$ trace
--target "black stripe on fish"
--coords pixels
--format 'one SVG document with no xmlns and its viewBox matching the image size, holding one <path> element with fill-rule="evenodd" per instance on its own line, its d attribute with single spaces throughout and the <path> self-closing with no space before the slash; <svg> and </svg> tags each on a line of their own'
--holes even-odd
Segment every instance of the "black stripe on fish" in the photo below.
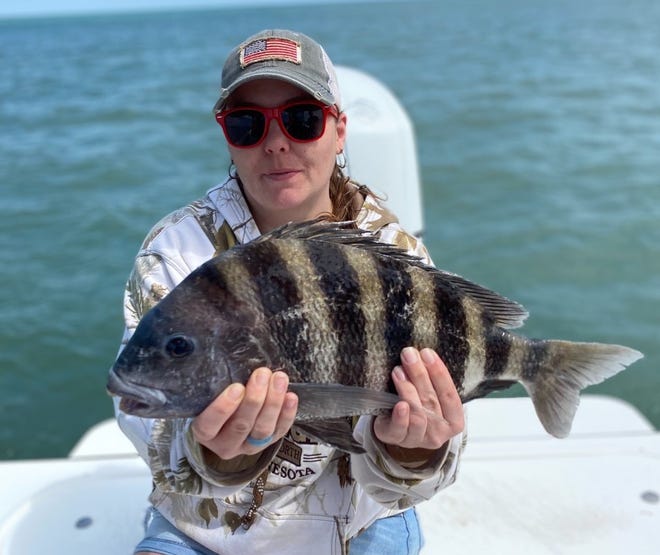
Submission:
<svg viewBox="0 0 660 555">
<path fill-rule="evenodd" d="M 228 284 L 225 276 L 215 264 L 207 263 L 192 274 L 190 278 L 192 281 L 194 278 L 194 288 L 198 289 L 208 301 L 209 303 L 217 306 L 220 311 L 224 308 L 225 293 L 228 291 Z M 221 292 L 220 296 L 217 292 Z"/>
<path fill-rule="evenodd" d="M 522 374 L 521 379 L 523 381 L 534 381 L 539 369 L 545 362 L 550 353 L 549 343 L 547 341 L 539 340 L 527 340 L 525 347 L 525 354 L 521 366 L 521 370 Z"/>
<path fill-rule="evenodd" d="M 485 358 L 484 379 L 496 379 L 502 375 L 506 370 L 512 346 L 511 344 L 512 336 L 501 329 L 497 327 L 493 327 L 491 318 L 485 315 L 483 319 L 483 329 L 486 330 L 485 345 Z"/>
<path fill-rule="evenodd" d="M 489 379 L 481 382 L 466 395 L 461 395 L 461 399 L 464 404 L 471 400 L 484 397 L 493 392 L 510 388 L 512 386 L 518 382 L 514 380 Z"/>
<path fill-rule="evenodd" d="M 303 339 L 307 337 L 306 331 L 308 324 L 300 307 L 302 299 L 294 273 L 290 271 L 274 242 L 262 242 L 251 246 L 250 256 L 243 256 L 241 260 L 248 274 L 255 285 L 259 301 L 273 338 L 278 339 L 294 368 L 306 368 L 309 363 L 309 343 Z"/>
<path fill-rule="evenodd" d="M 361 307 L 361 290 L 358 275 L 344 254 L 344 246 L 330 243 L 317 244 L 311 241 L 305 244 L 308 258 L 316 270 L 319 278 L 318 284 L 329 306 L 331 325 L 337 339 L 337 348 L 336 355 L 341 375 L 340 381 L 345 385 L 364 386 L 367 349 L 367 339 L 365 335 L 366 322 Z"/>
<path fill-rule="evenodd" d="M 384 323 L 384 336 L 387 349 L 388 369 L 400 364 L 400 351 L 405 347 L 413 345 L 414 329 L 413 315 L 414 311 L 413 285 L 412 278 L 408 272 L 396 265 L 377 264 L 378 275 L 384 297 L 386 321 Z"/>
<path fill-rule="evenodd" d="M 188 278 L 192 283 L 190 287 L 179 288 L 187 292 L 190 296 L 186 302 L 193 305 L 199 301 L 195 297 L 198 293 L 204 300 L 204 304 L 212 306 L 221 314 L 231 314 L 232 324 L 237 327 L 242 327 L 248 329 L 254 328 L 258 315 L 250 310 L 244 310 L 245 302 L 237 295 L 234 286 L 235 276 L 226 272 L 230 268 L 236 268 L 236 265 L 222 263 L 218 264 L 214 261 L 209 261 L 195 270 Z"/>
<path fill-rule="evenodd" d="M 465 373 L 470 350 L 467 318 L 463 306 L 461 292 L 456 288 L 448 285 L 443 280 L 437 279 L 435 283 L 435 296 L 436 310 L 439 320 L 437 328 L 439 332 L 436 350 L 448 369 L 460 394 L 465 382 Z"/>
</svg>

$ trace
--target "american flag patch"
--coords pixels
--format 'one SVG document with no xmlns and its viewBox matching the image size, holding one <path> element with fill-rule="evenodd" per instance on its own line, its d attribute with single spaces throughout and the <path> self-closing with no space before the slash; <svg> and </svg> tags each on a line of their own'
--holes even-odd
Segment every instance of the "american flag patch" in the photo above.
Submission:
<svg viewBox="0 0 660 555">
<path fill-rule="evenodd" d="M 254 63 L 266 60 L 279 60 L 286 61 L 297 64 L 301 64 L 301 49 L 299 43 L 290 39 L 282 38 L 273 37 L 256 40 L 243 47 L 240 52 L 240 62 L 242 69 Z"/>
</svg>

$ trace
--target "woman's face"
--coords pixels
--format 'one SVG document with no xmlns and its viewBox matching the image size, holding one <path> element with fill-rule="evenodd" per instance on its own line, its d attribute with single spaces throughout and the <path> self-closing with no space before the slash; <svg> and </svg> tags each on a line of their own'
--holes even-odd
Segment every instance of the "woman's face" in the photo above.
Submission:
<svg viewBox="0 0 660 555">
<path fill-rule="evenodd" d="M 263 143 L 251 148 L 236 148 L 228 145 L 229 152 L 243 185 L 243 189 L 258 227 L 262 233 L 288 222 L 311 219 L 323 213 L 333 212 L 329 194 L 329 181 L 335 165 L 336 155 L 343 150 L 346 128 L 346 116 L 341 113 L 337 119 L 328 114 L 324 134 L 316 141 L 305 143 L 291 141 L 282 131 L 277 121 L 272 120 Z M 303 100 L 311 98 L 309 94 L 283 80 L 261 79 L 244 84 L 233 93 L 228 104 L 232 107 L 250 105 L 268 108 L 277 107 L 293 100 Z"/>
</svg>

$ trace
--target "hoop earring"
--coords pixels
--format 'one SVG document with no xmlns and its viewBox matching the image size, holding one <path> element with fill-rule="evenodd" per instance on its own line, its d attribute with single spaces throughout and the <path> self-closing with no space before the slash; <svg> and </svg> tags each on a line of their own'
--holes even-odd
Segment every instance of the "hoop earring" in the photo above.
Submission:
<svg viewBox="0 0 660 555">
<path fill-rule="evenodd" d="M 345 169 L 346 165 L 346 158 L 343 150 L 341 150 L 336 156 L 336 162 L 339 168 L 344 169 Z"/>
<path fill-rule="evenodd" d="M 238 180 L 238 176 L 237 169 L 235 165 L 233 160 L 230 160 L 230 164 L 228 168 L 228 175 L 231 179 Z"/>
</svg>

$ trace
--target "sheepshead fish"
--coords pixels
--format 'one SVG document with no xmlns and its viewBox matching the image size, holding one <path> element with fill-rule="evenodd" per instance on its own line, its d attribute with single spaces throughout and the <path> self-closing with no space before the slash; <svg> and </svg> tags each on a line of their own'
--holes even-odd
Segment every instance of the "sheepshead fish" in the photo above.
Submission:
<svg viewBox="0 0 660 555">
<path fill-rule="evenodd" d="M 109 373 L 108 392 L 122 397 L 121 410 L 141 417 L 189 417 L 199 414 L 230 382 L 246 382 L 252 370 L 263 366 L 288 372 L 291 390 L 300 397 L 296 425 L 309 435 L 347 451 L 359 452 L 345 416 L 378 413 L 391 409 L 398 400 L 389 375 L 405 346 L 435 349 L 447 366 L 463 403 L 520 382 L 531 397 L 541 423 L 550 434 L 562 438 L 569 433 L 582 389 L 611 377 L 642 356 L 638 351 L 619 345 L 531 339 L 509 331 L 521 325 L 528 314 L 522 306 L 460 276 L 431 267 L 398 248 L 378 242 L 372 234 L 353 228 L 351 224 L 316 221 L 284 225 L 252 242 L 229 249 L 196 269 L 144 316 Z"/>
</svg>

